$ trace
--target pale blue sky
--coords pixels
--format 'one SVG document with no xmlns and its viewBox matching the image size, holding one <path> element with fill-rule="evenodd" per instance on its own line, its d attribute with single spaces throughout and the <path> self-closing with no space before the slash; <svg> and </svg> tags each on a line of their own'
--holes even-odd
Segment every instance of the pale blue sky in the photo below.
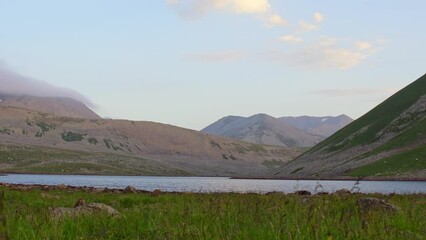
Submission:
<svg viewBox="0 0 426 240">
<path fill-rule="evenodd" d="M 106 117 L 121 118 L 161 122 L 198 130 L 226 115 L 238 115 L 247 116 L 258 113 L 266 113 L 276 117 L 291 115 L 311 115 L 316 116 L 346 114 L 356 119 L 399 89 L 425 74 L 426 52 L 426 33 L 424 29 L 426 2 L 422 0 L 403 1 L 397 0 L 364 0 L 352 1 L 330 0 L 301 0 L 297 1 L 269 0 L 156 0 L 126 1 L 100 0 L 96 1 L 80 0 L 67 1 L 45 0 L 0 0 L 0 61 L 13 71 L 54 85 L 73 89 L 90 98 L 97 106 L 96 111 Z"/>
</svg>

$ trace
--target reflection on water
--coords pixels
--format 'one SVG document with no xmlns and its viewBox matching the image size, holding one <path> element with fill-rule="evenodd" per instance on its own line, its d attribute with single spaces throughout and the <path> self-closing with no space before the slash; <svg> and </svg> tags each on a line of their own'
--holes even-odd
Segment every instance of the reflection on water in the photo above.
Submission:
<svg viewBox="0 0 426 240">
<path fill-rule="evenodd" d="M 331 192 L 344 188 L 365 193 L 397 193 L 401 194 L 416 193 L 426 193 L 426 182 L 415 181 L 411 182 L 403 181 L 362 181 L 358 183 L 354 181 L 327 181 L 305 180 L 269 180 L 231 179 L 223 177 L 163 177 L 141 176 L 93 176 L 71 175 L 43 175 L 11 174 L 4 176 L 0 176 L 0 182 L 27 184 L 38 184 L 55 185 L 62 184 L 74 186 L 86 186 L 104 188 L 124 188 L 127 186 L 133 186 L 137 189 L 151 191 L 158 189 L 169 192 L 233 192 L 244 193 L 251 192 L 255 193 L 278 192 L 290 193 L 300 190 L 307 190 L 313 193 L 322 191 Z"/>
</svg>

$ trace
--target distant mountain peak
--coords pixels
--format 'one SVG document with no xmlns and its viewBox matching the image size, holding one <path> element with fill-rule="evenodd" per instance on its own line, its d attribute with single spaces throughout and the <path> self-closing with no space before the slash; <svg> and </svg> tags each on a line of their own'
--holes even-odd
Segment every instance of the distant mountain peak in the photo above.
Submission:
<svg viewBox="0 0 426 240">
<path fill-rule="evenodd" d="M 308 147 L 312 146 L 341 128 L 353 119 L 340 121 L 334 117 L 308 117 L 310 116 L 276 118 L 264 113 L 259 113 L 249 117 L 231 116 L 225 117 L 220 119 L 214 123 L 201 130 L 204 133 L 228 137 L 258 144 L 265 144 L 282 146 L 301 147 Z M 314 127 L 309 126 L 310 122 L 315 122 Z"/>
</svg>

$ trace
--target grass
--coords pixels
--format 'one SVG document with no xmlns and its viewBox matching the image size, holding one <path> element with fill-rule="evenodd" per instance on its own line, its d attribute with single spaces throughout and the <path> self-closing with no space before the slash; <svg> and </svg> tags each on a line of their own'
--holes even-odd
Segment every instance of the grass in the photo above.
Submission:
<svg viewBox="0 0 426 240">
<path fill-rule="evenodd" d="M 268 151 L 264 148 L 265 147 L 259 144 L 250 144 L 249 146 L 249 150 L 253 151 L 257 153 L 262 152 L 260 153 L 265 153 Z"/>
<path fill-rule="evenodd" d="M 286 163 L 285 162 L 280 160 L 273 159 L 271 160 L 266 160 L 262 162 L 262 166 L 263 165 L 269 168 L 274 169 L 282 166 Z"/>
<path fill-rule="evenodd" d="M 386 158 L 377 161 L 367 165 L 365 165 L 352 171 L 349 175 L 354 176 L 394 176 L 399 174 L 408 172 L 413 171 L 426 169 L 426 145 L 409 151 Z"/>
<path fill-rule="evenodd" d="M 346 149 L 353 146 L 368 144 L 377 140 L 377 134 L 386 127 L 403 112 L 416 102 L 421 96 L 425 94 L 426 84 L 426 74 L 416 81 L 398 92 L 376 107 L 366 114 L 336 133 L 307 152 L 309 154 L 325 147 L 330 152 Z M 352 139 L 348 139 L 351 135 L 353 135 Z M 357 131 L 360 133 L 354 135 Z"/>
<path fill-rule="evenodd" d="M 87 152 L 72 150 L 67 150 L 43 147 L 29 146 L 22 146 L 0 145 L 0 172 L 27 173 L 71 174 L 96 174 L 119 175 L 180 175 L 184 176 L 190 173 L 170 166 L 160 164 L 146 159 L 124 155 L 105 153 Z"/>
<path fill-rule="evenodd" d="M 119 150 L 124 152 L 125 151 L 121 148 L 114 145 L 111 139 L 103 139 L 106 147 L 109 149 L 113 149 L 115 151 Z"/>
<path fill-rule="evenodd" d="M 385 144 L 373 150 L 373 154 L 375 154 L 386 151 L 394 149 L 403 148 L 407 146 L 411 145 L 417 141 L 419 139 L 425 139 L 426 137 L 426 119 L 423 119 L 423 120 L 413 123 L 411 127 L 402 133 L 398 135 Z"/>
<path fill-rule="evenodd" d="M 98 144 L 98 140 L 95 138 L 88 138 L 88 142 L 94 145 L 97 145 Z"/>
<path fill-rule="evenodd" d="M 62 159 L 75 160 L 87 155 L 82 152 L 77 152 L 64 150 L 60 150 L 47 148 L 36 147 L 24 146 L 14 146 L 0 145 L 0 163 L 13 164 L 17 164 L 22 166 L 38 162 L 46 161 L 52 159 Z"/>
<path fill-rule="evenodd" d="M 0 129 L 0 134 L 3 134 L 12 135 L 10 134 L 14 131 L 8 128 L 2 128 L 4 129 Z"/>
<path fill-rule="evenodd" d="M 426 235 L 426 195 L 395 195 L 391 196 L 369 195 L 384 198 L 399 208 L 395 213 L 383 210 L 361 211 L 356 200 L 366 195 L 332 195 L 305 197 L 278 193 L 262 195 L 254 194 L 162 194 L 158 195 L 148 194 L 89 193 L 77 191 L 55 190 L 44 192 L 40 190 L 16 191 L 0 187 L 0 198 L 0 214 L 4 214 L 4 224 L 0 224 L 0 233 L 8 239 L 222 239 L 369 239 L 423 239 Z M 91 216 L 83 216 L 75 218 L 53 219 L 50 214 L 51 209 L 57 207 L 72 207 L 79 198 L 84 198 L 88 202 L 102 202 L 115 208 L 123 215 L 118 218 L 111 218 L 103 215 Z"/>
</svg>

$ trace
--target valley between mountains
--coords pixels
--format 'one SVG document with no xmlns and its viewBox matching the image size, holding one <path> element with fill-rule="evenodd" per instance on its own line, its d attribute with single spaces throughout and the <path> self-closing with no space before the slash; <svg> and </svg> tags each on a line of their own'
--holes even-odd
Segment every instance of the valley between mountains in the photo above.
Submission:
<svg viewBox="0 0 426 240">
<path fill-rule="evenodd" d="M 2 172 L 25 173 L 96 174 L 131 175 L 215 176 L 286 178 L 388 177 L 426 178 L 426 76 L 423 76 L 382 103 L 363 116 L 354 121 L 346 115 L 318 117 L 285 117 L 277 118 L 264 114 L 259 114 L 249 117 L 227 116 L 199 131 L 153 122 L 103 119 L 81 102 L 70 98 L 58 97 L 39 97 L 26 95 L 0 94 L 0 168 Z"/>
</svg>

